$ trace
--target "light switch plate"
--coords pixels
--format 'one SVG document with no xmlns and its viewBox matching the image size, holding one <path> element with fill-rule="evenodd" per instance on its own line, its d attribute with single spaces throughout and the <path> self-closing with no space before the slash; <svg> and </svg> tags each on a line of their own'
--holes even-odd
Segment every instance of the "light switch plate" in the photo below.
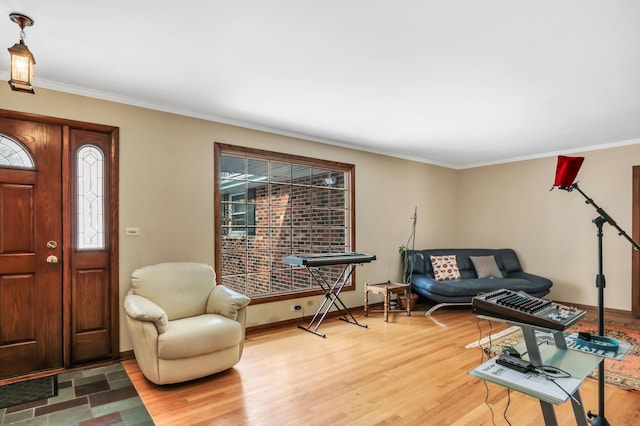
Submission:
<svg viewBox="0 0 640 426">
<path fill-rule="evenodd" d="M 138 227 L 126 227 L 126 229 L 125 231 L 127 236 L 139 236 L 140 234 L 140 228 Z"/>
</svg>

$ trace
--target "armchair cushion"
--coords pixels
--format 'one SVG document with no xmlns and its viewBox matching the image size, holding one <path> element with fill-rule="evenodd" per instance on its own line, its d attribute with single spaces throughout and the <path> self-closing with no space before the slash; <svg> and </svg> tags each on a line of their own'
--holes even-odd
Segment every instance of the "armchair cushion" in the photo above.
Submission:
<svg viewBox="0 0 640 426">
<path fill-rule="evenodd" d="M 130 294 L 125 297 L 124 304 L 125 311 L 127 315 L 132 318 L 141 321 L 147 321 L 155 323 L 158 333 L 161 334 L 165 332 L 168 324 L 167 316 L 163 309 L 148 299 L 132 294 Z"/>
<path fill-rule="evenodd" d="M 240 323 L 220 315 L 212 314 L 204 314 L 199 316 L 170 321 L 166 332 L 158 337 L 158 358 L 166 360 L 184 359 L 219 351 L 238 345 L 243 337 L 243 331 Z"/>
<path fill-rule="evenodd" d="M 131 279 L 134 294 L 142 296 L 152 301 L 162 308 L 166 313 L 169 321 L 204 314 L 207 299 L 215 284 L 215 273 L 211 265 L 187 262 L 165 263 L 140 268 L 133 273 Z"/>
<path fill-rule="evenodd" d="M 248 297 L 229 288 L 222 285 L 216 285 L 209 296 L 206 308 L 206 312 L 210 314 L 219 314 L 236 321 L 239 309 L 240 309 L 248 305 L 251 299 Z"/>
</svg>

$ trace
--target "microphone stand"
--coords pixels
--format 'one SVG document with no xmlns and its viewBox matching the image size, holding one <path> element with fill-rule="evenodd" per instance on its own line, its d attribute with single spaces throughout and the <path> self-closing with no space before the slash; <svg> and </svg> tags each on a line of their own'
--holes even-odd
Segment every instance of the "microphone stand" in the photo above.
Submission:
<svg viewBox="0 0 640 426">
<path fill-rule="evenodd" d="M 604 299 L 605 277 L 603 271 L 603 247 L 602 243 L 603 237 L 603 224 L 608 223 L 618 231 L 618 235 L 624 236 L 630 242 L 634 249 L 640 251 L 640 245 L 636 242 L 622 229 L 617 224 L 611 217 L 578 187 L 577 182 L 568 187 L 559 186 L 559 188 L 570 192 L 575 189 L 586 199 L 586 204 L 592 205 L 600 215 L 591 221 L 597 226 L 598 250 L 598 273 L 596 277 L 596 286 L 598 289 L 598 334 L 604 337 Z M 598 367 L 598 393 L 599 399 L 598 410 L 598 414 L 593 414 L 590 410 L 587 414 L 590 419 L 592 425 L 603 426 L 608 426 L 611 424 L 605 419 L 604 384 L 605 369 L 603 358 Z"/>
</svg>

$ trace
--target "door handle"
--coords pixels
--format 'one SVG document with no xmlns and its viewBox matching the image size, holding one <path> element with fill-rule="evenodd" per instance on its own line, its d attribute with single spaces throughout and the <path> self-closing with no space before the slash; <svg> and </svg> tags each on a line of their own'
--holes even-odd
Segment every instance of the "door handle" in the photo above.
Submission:
<svg viewBox="0 0 640 426">
<path fill-rule="evenodd" d="M 58 263 L 58 257 L 54 255 L 51 255 L 47 257 L 47 263 L 50 264 L 54 264 Z"/>
</svg>

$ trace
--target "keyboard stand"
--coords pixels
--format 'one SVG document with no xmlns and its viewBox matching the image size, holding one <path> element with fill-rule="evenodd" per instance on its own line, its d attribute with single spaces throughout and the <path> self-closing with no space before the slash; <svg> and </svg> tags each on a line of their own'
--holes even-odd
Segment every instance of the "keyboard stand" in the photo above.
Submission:
<svg viewBox="0 0 640 426">
<path fill-rule="evenodd" d="M 299 328 L 325 338 L 326 335 L 317 331 L 327 315 L 331 308 L 335 306 L 338 312 L 343 314 L 339 319 L 368 329 L 368 326 L 357 321 L 346 306 L 339 297 L 340 293 L 348 281 L 352 274 L 358 264 L 354 263 L 345 264 L 345 265 L 339 276 L 333 284 L 330 284 L 321 272 L 320 267 L 315 267 L 305 266 L 311 275 L 319 285 L 324 293 L 325 297 L 307 327 L 298 324 Z M 350 318 L 347 318 L 347 313 Z"/>
</svg>

